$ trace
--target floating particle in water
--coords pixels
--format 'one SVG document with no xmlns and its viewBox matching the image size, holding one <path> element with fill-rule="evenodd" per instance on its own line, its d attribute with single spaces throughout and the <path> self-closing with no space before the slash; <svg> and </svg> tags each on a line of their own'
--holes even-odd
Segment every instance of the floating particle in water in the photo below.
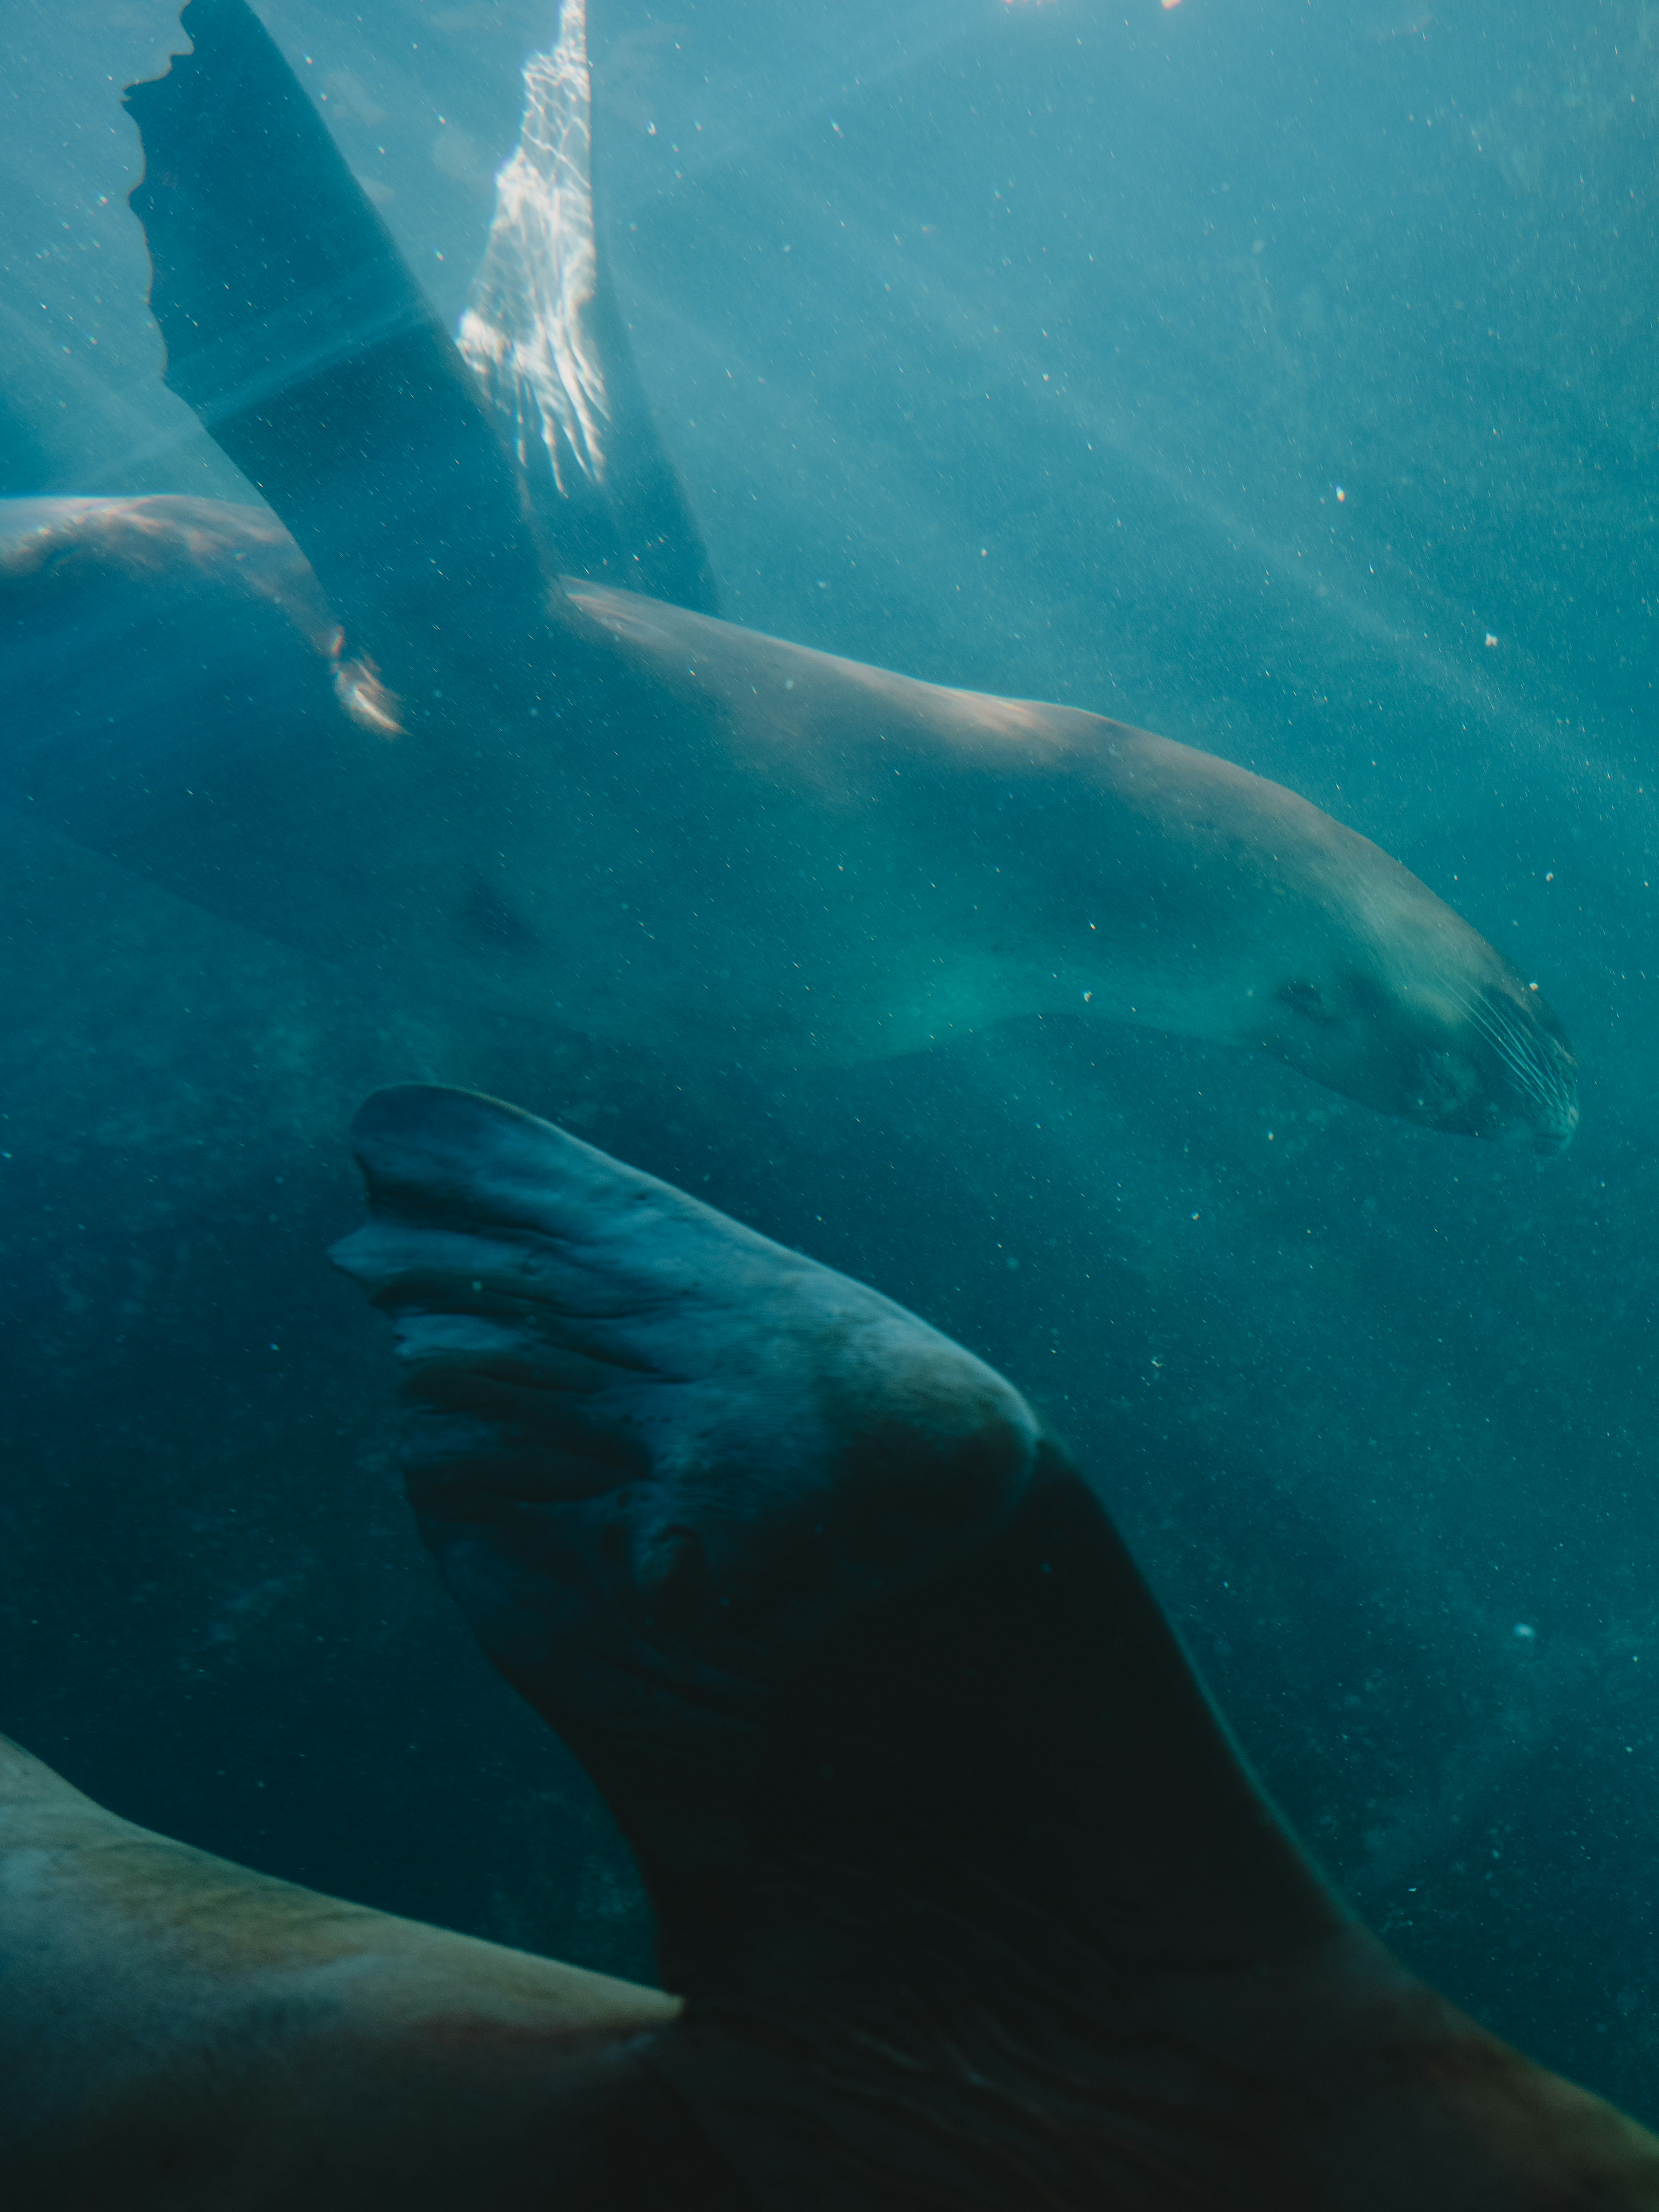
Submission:
<svg viewBox="0 0 1659 2212">
<path fill-rule="evenodd" d="M 1498 641 L 1497 635 L 1489 631 L 1485 634 L 1484 645 L 1489 648 L 1497 647 Z"/>
<path fill-rule="evenodd" d="M 1334 495 L 1339 503 L 1346 501 L 1346 489 L 1339 484 L 1334 487 Z"/>
<path fill-rule="evenodd" d="M 1513 1633 L 1516 1638 L 1526 1641 L 1535 1640 L 1536 1630 L 1532 1625 L 1521 1621 L 1514 1626 Z"/>
</svg>

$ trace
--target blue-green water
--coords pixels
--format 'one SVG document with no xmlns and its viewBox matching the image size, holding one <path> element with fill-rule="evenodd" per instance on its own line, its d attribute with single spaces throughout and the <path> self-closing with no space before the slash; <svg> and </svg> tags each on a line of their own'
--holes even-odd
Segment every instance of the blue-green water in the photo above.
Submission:
<svg viewBox="0 0 1659 2212">
<path fill-rule="evenodd" d="M 629 1872 L 585 1786 L 450 1618 L 395 1495 L 381 1338 L 320 1255 L 358 1210 L 339 1133 L 374 1082 L 433 1073 L 505 1093 L 902 1297 L 1009 1371 L 1074 1442 L 1267 1782 L 1339 1881 L 1412 1964 L 1534 2054 L 1652 2118 L 1659 2111 L 1653 1474 L 1655 745 L 1650 629 L 1659 50 L 1641 4 L 1204 0 L 921 0 L 917 6 L 592 0 L 596 165 L 603 229 L 645 380 L 736 621 L 939 680 L 1094 706 L 1277 777 L 1386 846 L 1546 987 L 1584 1066 L 1583 1127 L 1552 1163 L 1383 1121 L 1270 1064 L 1129 1030 L 1036 1020 L 858 1071 L 685 1087 L 653 1052 L 507 1030 L 458 1065 L 429 1006 L 222 921 L 10 811 L 0 815 L 5 1389 L 0 1406 L 0 1724 L 131 1817 L 319 1887 L 587 1960 L 644 1971 L 646 1935 Z M 142 237 L 124 202 L 140 157 L 117 94 L 180 43 L 165 6 L 40 9 L 15 0 L 1 26 L 0 491 L 248 493 L 160 380 Z M 264 11 L 441 310 L 462 307 L 518 120 L 521 57 L 548 37 L 550 7 L 376 4 L 357 15 L 286 3 Z"/>
</svg>

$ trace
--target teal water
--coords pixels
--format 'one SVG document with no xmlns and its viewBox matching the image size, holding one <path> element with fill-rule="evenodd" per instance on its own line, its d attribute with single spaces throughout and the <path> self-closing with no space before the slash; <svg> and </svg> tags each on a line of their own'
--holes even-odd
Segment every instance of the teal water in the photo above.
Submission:
<svg viewBox="0 0 1659 2212">
<path fill-rule="evenodd" d="M 1342 1885 L 1410 1962 L 1535 2056 L 1655 2118 L 1659 1936 L 1652 1920 L 1659 1540 L 1652 1492 L 1654 744 L 1650 621 L 1659 51 L 1640 5 L 1073 0 L 800 7 L 592 0 L 596 168 L 604 234 L 660 429 L 683 472 L 733 620 L 944 681 L 1094 706 L 1278 777 L 1389 848 L 1545 987 L 1574 1035 L 1585 1079 L 1578 1140 L 1549 1163 L 1383 1121 L 1272 1065 L 1140 1032 L 1033 1020 L 904 1061 L 689 1092 L 650 1051 L 507 1033 L 453 1067 L 428 1006 L 240 930 L 10 811 L 0 815 L 4 1340 L 1 1724 L 132 1817 L 325 1889 L 640 1972 L 646 1936 L 630 1874 L 579 1777 L 485 1668 L 431 1581 L 395 1497 L 380 1338 L 319 1256 L 357 1212 L 339 1133 L 374 1082 L 436 1072 L 503 1092 L 892 1292 L 1007 1370 L 1076 1443 L 1265 1778 Z M 3 25 L 0 492 L 246 491 L 160 381 L 141 237 L 124 201 L 140 164 L 117 94 L 180 43 L 164 6 L 46 10 L 15 2 Z M 546 8 L 385 5 L 264 11 L 441 310 L 464 304 Z"/>
</svg>

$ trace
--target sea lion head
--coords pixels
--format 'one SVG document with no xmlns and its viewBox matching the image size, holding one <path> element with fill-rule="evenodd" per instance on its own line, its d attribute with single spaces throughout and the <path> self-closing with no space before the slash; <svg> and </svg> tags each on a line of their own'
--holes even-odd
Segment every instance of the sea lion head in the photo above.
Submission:
<svg viewBox="0 0 1659 2212">
<path fill-rule="evenodd" d="M 1579 1121 L 1577 1062 L 1562 1024 L 1540 991 L 1459 917 L 1401 870 L 1411 893 L 1356 929 L 1322 933 L 1316 950 L 1270 986 L 1256 1034 L 1262 1047 L 1322 1084 L 1388 1113 L 1450 1133 L 1497 1139 L 1553 1154 L 1569 1144 Z"/>
</svg>

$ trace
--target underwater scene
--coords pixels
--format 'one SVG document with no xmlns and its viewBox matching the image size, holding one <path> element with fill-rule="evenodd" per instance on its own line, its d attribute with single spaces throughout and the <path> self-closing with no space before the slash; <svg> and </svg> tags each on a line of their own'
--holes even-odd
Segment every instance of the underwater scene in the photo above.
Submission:
<svg viewBox="0 0 1659 2212">
<path fill-rule="evenodd" d="M 605 1156 L 890 1298 L 996 1371 L 1103 1505 L 1269 1803 L 1402 1967 L 1540 2064 L 1659 2126 L 1659 1557 L 1654 1312 L 1659 1289 L 1659 715 L 1655 688 L 1659 15 L 1631 0 L 13 0 L 0 16 L 0 1727 L 101 1807 L 262 1875 L 647 1985 L 666 1979 L 627 1788 L 540 1714 L 404 1505 L 391 1338 L 351 1273 L 425 1346 L 391 1260 L 327 1256 L 364 1218 L 352 1116 L 383 1085 L 447 1085 L 510 1102 Z M 411 1238 L 473 1217 L 501 1124 L 443 1125 L 447 1181 L 386 1163 L 413 1136 L 359 1135 L 372 1200 Z M 961 1817 L 1002 1819 L 1013 1784 L 963 1736 Z M 1422 2203 L 1659 2203 L 1659 2166 L 1630 2194 L 1422 2195 Z M 888 2202 L 757 2179 L 716 2129 L 757 2204 Z M 1008 2203 L 1095 2202 L 1018 2172 Z M 980 2202 L 915 2177 L 893 2203 Z M 1312 2183 L 1258 2201 L 1370 2203 Z"/>
</svg>

